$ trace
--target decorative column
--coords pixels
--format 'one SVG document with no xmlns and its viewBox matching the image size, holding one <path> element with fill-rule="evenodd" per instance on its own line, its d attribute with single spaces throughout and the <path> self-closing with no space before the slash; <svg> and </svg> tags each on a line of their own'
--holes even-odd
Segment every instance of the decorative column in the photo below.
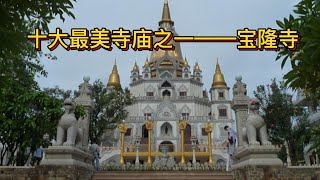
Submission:
<svg viewBox="0 0 320 180">
<path fill-rule="evenodd" d="M 243 138 L 242 128 L 245 127 L 246 122 L 248 115 L 248 104 L 250 99 L 247 95 L 247 93 L 246 84 L 241 82 L 242 78 L 241 76 L 237 76 L 236 79 L 237 82 L 234 84 L 233 89 L 233 98 L 231 106 L 234 111 L 235 111 L 236 121 L 237 138 L 238 142 L 238 146 L 242 146 L 243 145 L 243 141 L 242 136 Z"/>
<path fill-rule="evenodd" d="M 181 141 L 180 139 L 181 147 L 181 164 L 185 164 L 184 149 L 184 131 L 186 127 L 187 123 L 187 121 L 185 119 L 181 118 L 178 123 L 179 129 L 180 129 L 180 133 Z"/>
<path fill-rule="evenodd" d="M 84 82 L 79 85 L 79 96 L 76 98 L 75 99 L 76 104 L 84 106 L 84 107 L 86 111 L 86 116 L 82 118 L 79 118 L 78 123 L 79 123 L 79 127 L 83 129 L 83 139 L 82 144 L 84 148 L 82 149 L 88 149 L 89 137 L 89 130 L 91 113 L 94 107 L 94 104 L 91 97 L 92 91 L 92 87 L 90 83 L 89 84 L 90 78 L 91 77 L 86 76 L 83 78 Z"/>
<path fill-rule="evenodd" d="M 209 119 L 207 123 L 205 126 L 205 130 L 208 135 L 208 147 L 209 155 L 209 159 L 208 163 L 211 165 L 213 164 L 212 157 L 212 142 L 211 138 L 212 140 L 211 136 L 212 136 L 213 125 L 210 121 Z"/>
<path fill-rule="evenodd" d="M 196 160 L 195 153 L 196 143 L 197 139 L 196 136 L 191 136 L 192 150 L 193 154 L 193 158 L 192 163 L 195 164 L 196 164 Z"/>
<path fill-rule="evenodd" d="M 126 132 L 128 128 L 128 124 L 124 122 L 126 121 L 124 119 L 121 124 L 118 125 L 119 130 L 120 129 L 121 136 L 121 140 L 120 155 L 120 164 L 123 165 L 124 163 L 124 156 L 123 158 L 124 150 L 124 141 L 125 141 L 124 137 Z"/>
<path fill-rule="evenodd" d="M 148 158 L 147 162 L 149 166 L 150 165 L 152 164 L 151 155 L 151 144 L 152 144 L 151 140 L 152 132 L 154 125 L 154 120 L 152 120 L 149 116 L 149 118 L 145 123 L 146 128 L 148 131 Z"/>
<path fill-rule="evenodd" d="M 141 138 L 141 136 L 137 135 L 135 136 L 135 140 L 136 154 L 136 158 L 135 163 L 137 166 L 140 162 L 139 161 L 139 149 Z"/>
</svg>

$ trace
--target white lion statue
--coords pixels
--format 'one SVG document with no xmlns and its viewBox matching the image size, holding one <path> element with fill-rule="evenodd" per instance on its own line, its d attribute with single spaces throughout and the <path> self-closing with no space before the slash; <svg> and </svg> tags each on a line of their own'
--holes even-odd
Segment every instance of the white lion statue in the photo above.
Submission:
<svg viewBox="0 0 320 180">
<path fill-rule="evenodd" d="M 72 100 L 68 98 L 64 102 L 65 113 L 63 115 L 60 120 L 58 124 L 57 131 L 57 139 L 55 145 L 58 146 L 62 146 L 60 145 L 67 146 L 72 146 L 77 145 L 75 146 L 81 147 L 82 145 L 82 130 L 78 126 L 77 120 L 74 113 L 75 108 L 75 104 Z"/>
<path fill-rule="evenodd" d="M 246 123 L 245 128 L 242 129 L 243 133 L 243 139 L 244 145 L 260 145 L 260 141 L 262 145 L 271 145 L 271 143 L 268 139 L 266 124 L 263 118 L 259 115 L 258 111 L 259 111 L 260 104 L 258 99 L 254 98 L 250 100 L 249 105 L 249 114 Z"/>
</svg>

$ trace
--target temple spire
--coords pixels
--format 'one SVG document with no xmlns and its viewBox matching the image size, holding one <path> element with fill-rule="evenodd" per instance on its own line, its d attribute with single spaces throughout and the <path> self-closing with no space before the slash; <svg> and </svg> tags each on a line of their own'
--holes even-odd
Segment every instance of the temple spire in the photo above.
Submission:
<svg viewBox="0 0 320 180">
<path fill-rule="evenodd" d="M 201 71 L 200 67 L 198 63 L 199 62 L 196 62 L 194 67 L 194 71 Z"/>
<path fill-rule="evenodd" d="M 143 67 L 149 67 L 149 63 L 148 58 L 147 56 L 145 63 Z"/>
<path fill-rule="evenodd" d="M 111 73 L 109 77 L 109 79 L 107 85 L 108 88 L 116 88 L 121 87 L 119 74 L 118 71 L 117 67 L 116 60 L 115 60 L 113 68 Z"/>
<path fill-rule="evenodd" d="M 169 7 L 168 2 L 168 0 L 165 0 L 164 3 L 163 11 L 162 14 L 162 18 L 160 22 L 159 21 L 159 26 L 163 28 L 164 28 L 168 27 L 165 25 L 168 23 L 171 27 L 175 24 L 174 23 L 171 19 Z"/>
<path fill-rule="evenodd" d="M 216 67 L 214 77 L 213 75 L 213 80 L 212 87 L 227 87 L 226 83 L 224 79 L 224 75 L 222 74 L 218 60 L 217 58 L 217 60 Z"/>
<path fill-rule="evenodd" d="M 139 72 L 139 68 L 136 62 L 136 60 L 132 71 L 133 72 Z"/>
</svg>

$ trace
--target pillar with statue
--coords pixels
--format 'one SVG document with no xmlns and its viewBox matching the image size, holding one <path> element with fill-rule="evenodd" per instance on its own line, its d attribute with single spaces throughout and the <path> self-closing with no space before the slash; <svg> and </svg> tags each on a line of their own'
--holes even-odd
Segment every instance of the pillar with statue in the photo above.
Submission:
<svg viewBox="0 0 320 180">
<path fill-rule="evenodd" d="M 120 130 L 121 135 L 121 139 L 120 154 L 120 164 L 123 165 L 124 163 L 124 155 L 123 157 L 125 145 L 124 143 L 125 141 L 124 135 L 125 137 L 125 133 L 126 133 L 128 128 L 128 124 L 123 120 L 121 124 L 118 125 L 119 130 Z"/>
<path fill-rule="evenodd" d="M 148 165 L 151 165 L 152 163 L 151 155 L 152 147 L 151 149 L 152 143 L 151 139 L 152 133 L 152 131 L 154 127 L 154 119 L 153 121 L 150 117 L 145 123 L 145 125 L 148 131 L 148 157 L 147 161 Z"/>
<path fill-rule="evenodd" d="M 63 177 L 72 176 L 73 179 L 90 179 L 94 171 L 93 162 L 93 156 L 89 153 L 88 149 L 90 117 L 93 107 L 93 103 L 91 97 L 91 86 L 89 82 L 90 78 L 88 77 L 83 77 L 84 82 L 79 85 L 79 95 L 76 99 L 76 102 L 69 98 L 64 101 L 64 107 L 65 111 L 60 120 L 57 127 L 56 141 L 57 142 L 45 149 L 46 156 L 40 165 L 43 172 L 48 172 L 44 174 L 50 174 L 49 171 L 53 166 L 54 176 L 55 178 Z M 76 105 L 81 105 L 85 107 L 86 113 L 84 117 L 77 120 L 74 113 Z"/>
<path fill-rule="evenodd" d="M 246 122 L 248 114 L 248 103 L 250 99 L 247 95 L 247 93 L 246 84 L 242 82 L 242 78 L 241 76 L 237 76 L 236 78 L 236 82 L 233 87 L 233 98 L 231 106 L 235 113 L 236 117 L 236 128 L 237 134 L 238 146 L 243 146 L 243 139 L 241 138 L 243 135 L 242 128 L 245 127 Z"/>
<path fill-rule="evenodd" d="M 205 126 L 205 130 L 208 135 L 208 150 L 209 156 L 208 163 L 211 165 L 213 165 L 212 154 L 212 131 L 214 127 L 212 123 L 211 123 L 209 119 Z"/>
<path fill-rule="evenodd" d="M 240 77 L 236 78 L 237 82 L 234 86 L 234 91 L 233 108 L 236 112 L 237 124 L 237 132 L 239 140 L 239 145 L 236 149 L 234 154 L 232 157 L 233 163 L 231 167 L 235 174 L 235 178 L 238 179 L 248 178 L 249 177 L 244 177 L 244 173 L 248 173 L 254 170 L 258 166 L 262 173 L 264 173 L 272 168 L 278 168 L 283 165 L 277 154 L 280 150 L 280 148 L 273 145 L 271 143 L 268 139 L 267 127 L 265 121 L 259 113 L 260 104 L 259 100 L 254 98 L 250 99 L 246 94 L 246 88 L 245 84 L 241 82 L 242 78 Z"/>
<path fill-rule="evenodd" d="M 180 139 L 181 147 L 181 164 L 186 164 L 185 160 L 184 149 L 184 131 L 186 127 L 187 123 L 188 122 L 184 119 L 180 119 L 178 123 L 178 126 L 180 131 L 180 135 L 181 141 Z"/>
</svg>

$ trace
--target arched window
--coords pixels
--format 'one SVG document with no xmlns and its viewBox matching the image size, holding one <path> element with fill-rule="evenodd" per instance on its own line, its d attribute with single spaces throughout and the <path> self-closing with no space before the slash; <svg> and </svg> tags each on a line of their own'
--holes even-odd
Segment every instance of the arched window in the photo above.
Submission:
<svg viewBox="0 0 320 180">
<path fill-rule="evenodd" d="M 145 125 L 143 125 L 142 130 L 142 137 L 144 138 L 148 138 L 148 131 Z"/>
<path fill-rule="evenodd" d="M 165 96 L 169 96 L 170 98 L 171 94 L 169 90 L 165 90 L 164 92 L 163 90 L 162 96 L 164 97 Z"/>
<path fill-rule="evenodd" d="M 184 74 L 184 77 L 187 78 L 189 77 L 188 74 Z"/>
<path fill-rule="evenodd" d="M 161 136 L 172 136 L 172 127 L 170 123 L 166 122 L 161 126 Z"/>
</svg>

